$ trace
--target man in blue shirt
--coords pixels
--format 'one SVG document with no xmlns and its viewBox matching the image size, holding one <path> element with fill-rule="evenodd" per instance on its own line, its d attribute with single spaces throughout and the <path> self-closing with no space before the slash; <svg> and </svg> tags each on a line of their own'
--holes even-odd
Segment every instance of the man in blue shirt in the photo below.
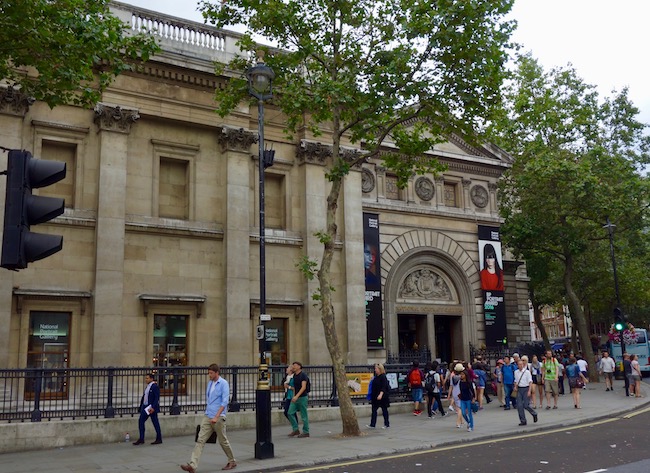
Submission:
<svg viewBox="0 0 650 473">
<path fill-rule="evenodd" d="M 229 385 L 227 381 L 219 376 L 219 366 L 216 364 L 211 364 L 208 368 L 208 376 L 210 380 L 206 392 L 206 406 L 205 416 L 201 422 L 200 429 L 195 447 L 192 453 L 190 462 L 185 465 L 181 465 L 181 469 L 190 473 L 194 473 L 198 467 L 200 457 L 204 446 L 206 442 L 212 434 L 212 432 L 216 432 L 219 443 L 228 459 L 228 463 L 221 470 L 230 470 L 237 466 L 230 444 L 226 436 L 226 417 L 229 398 Z"/>
<path fill-rule="evenodd" d="M 516 400 L 510 397 L 513 390 L 514 384 L 514 375 L 515 367 L 514 363 L 511 363 L 510 357 L 504 355 L 504 364 L 502 368 L 503 384 L 505 401 L 505 405 L 504 409 L 509 411 L 511 403 L 516 407 Z"/>
</svg>

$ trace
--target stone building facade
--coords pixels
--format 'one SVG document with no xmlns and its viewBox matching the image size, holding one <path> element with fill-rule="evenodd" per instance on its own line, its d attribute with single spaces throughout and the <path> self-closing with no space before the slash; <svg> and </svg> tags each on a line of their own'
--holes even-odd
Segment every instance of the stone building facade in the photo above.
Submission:
<svg viewBox="0 0 650 473">
<path fill-rule="evenodd" d="M 227 79 L 213 75 L 212 61 L 226 61 L 234 52 L 237 35 L 115 2 L 114 11 L 135 28 L 145 25 L 159 36 L 163 52 L 136 71 L 118 77 L 93 111 L 64 105 L 53 109 L 4 87 L 0 92 L 0 146 L 31 150 L 36 157 L 66 161 L 67 178 L 40 193 L 66 198 L 65 214 L 32 230 L 64 235 L 64 250 L 19 272 L 0 271 L 0 367 L 76 367 L 221 364 L 250 366 L 259 360 L 255 332 L 259 314 L 259 242 L 257 182 L 257 108 L 244 103 L 224 120 L 214 112 L 213 91 Z M 417 346 L 430 348 L 435 358 L 467 358 L 470 344 L 480 345 L 483 340 L 483 306 L 479 275 L 477 225 L 498 226 L 496 182 L 511 162 L 509 155 L 494 147 L 473 148 L 456 136 L 430 152 L 449 166 L 442 176 L 414 176 L 405 190 L 397 189 L 396 178 L 376 163 L 368 163 L 346 177 L 339 213 L 339 233 L 332 270 L 337 328 L 350 363 L 369 363 Z M 306 130 L 291 142 L 282 134 L 283 116 L 267 105 L 265 140 L 277 152 L 274 166 L 266 170 L 266 274 L 268 350 L 274 365 L 297 359 L 309 364 L 330 364 L 319 313 L 311 298 L 317 283 L 305 279 L 295 266 L 303 254 L 319 259 L 323 248 L 314 234 L 324 227 L 327 186 L 323 164 L 329 150 Z M 368 350 L 366 341 L 362 213 L 378 214 L 380 226 L 380 255 L 383 302 L 384 349 Z M 505 256 L 506 305 L 509 341 L 529 338 L 526 273 L 523 265 Z"/>
</svg>

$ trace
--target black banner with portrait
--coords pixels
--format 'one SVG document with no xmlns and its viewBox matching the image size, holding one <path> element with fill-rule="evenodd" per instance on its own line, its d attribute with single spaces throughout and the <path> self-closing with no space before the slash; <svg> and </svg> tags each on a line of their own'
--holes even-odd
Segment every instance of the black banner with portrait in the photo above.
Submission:
<svg viewBox="0 0 650 473">
<path fill-rule="evenodd" d="M 379 248 L 379 231 L 378 214 L 363 213 L 364 245 L 365 290 L 365 312 L 367 327 L 367 348 L 384 348 L 381 286 Z"/>
<path fill-rule="evenodd" d="M 487 347 L 495 347 L 507 345 L 507 328 L 504 295 L 504 278 L 502 252 L 499 227 L 484 226 L 478 225 L 481 288 L 483 292 L 485 330 L 485 342 Z"/>
</svg>

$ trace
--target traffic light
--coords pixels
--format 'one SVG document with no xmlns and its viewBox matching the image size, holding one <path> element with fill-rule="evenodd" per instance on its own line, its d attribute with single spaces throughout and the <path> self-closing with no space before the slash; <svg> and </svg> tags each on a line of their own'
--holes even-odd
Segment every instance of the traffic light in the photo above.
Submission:
<svg viewBox="0 0 650 473">
<path fill-rule="evenodd" d="M 64 199 L 32 195 L 32 189 L 49 186 L 65 178 L 66 172 L 66 164 L 62 162 L 34 159 L 30 152 L 22 150 L 11 150 L 8 156 L 4 227 L 0 267 L 13 270 L 24 269 L 30 263 L 48 257 L 62 249 L 62 236 L 45 234 L 31 233 L 30 227 L 50 220 L 63 213 L 65 204 Z"/>
<path fill-rule="evenodd" d="M 615 330 L 619 331 L 623 331 L 625 327 L 625 321 L 621 311 L 618 307 L 614 309 L 614 326 Z"/>
</svg>

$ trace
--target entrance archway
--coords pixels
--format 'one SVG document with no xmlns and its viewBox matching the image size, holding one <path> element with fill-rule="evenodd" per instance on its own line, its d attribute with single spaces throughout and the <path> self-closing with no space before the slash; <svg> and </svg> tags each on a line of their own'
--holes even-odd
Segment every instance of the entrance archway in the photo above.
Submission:
<svg viewBox="0 0 650 473">
<path fill-rule="evenodd" d="M 386 328 L 386 346 L 390 355 L 413 350 L 415 343 L 420 350 L 426 349 L 431 350 L 431 357 L 449 361 L 454 358 L 468 359 L 469 354 L 469 343 L 475 344 L 477 339 L 477 315 L 482 308 L 480 298 L 480 279 L 477 265 L 467 252 L 450 237 L 440 232 L 417 230 L 402 235 L 389 244 L 382 253 L 382 272 L 384 276 L 384 317 Z"/>
</svg>

